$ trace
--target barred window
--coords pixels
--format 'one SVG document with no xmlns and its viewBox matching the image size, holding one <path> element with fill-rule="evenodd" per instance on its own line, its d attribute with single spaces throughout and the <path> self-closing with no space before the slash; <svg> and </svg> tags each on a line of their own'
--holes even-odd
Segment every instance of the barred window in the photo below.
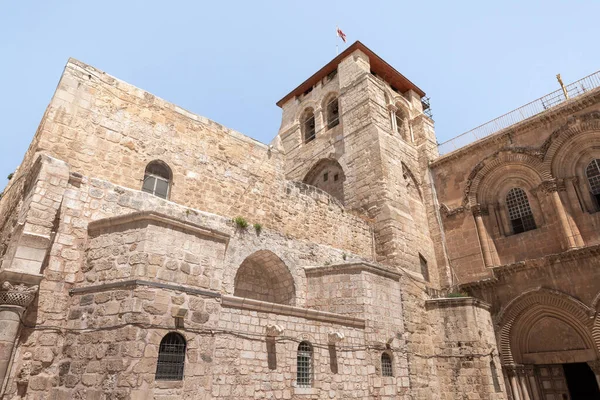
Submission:
<svg viewBox="0 0 600 400">
<path fill-rule="evenodd" d="M 600 209 L 600 159 L 595 159 L 586 167 L 586 174 L 588 181 L 590 189 L 591 194 L 595 201 L 597 209 Z"/>
<path fill-rule="evenodd" d="M 166 199 L 169 194 L 172 176 L 171 171 L 167 164 L 161 161 L 153 161 L 147 165 L 145 172 L 142 191 L 153 194 L 158 197 Z"/>
<path fill-rule="evenodd" d="M 339 104 L 337 96 L 336 98 L 332 99 L 327 105 L 327 125 L 329 129 L 333 128 L 339 124 Z"/>
<path fill-rule="evenodd" d="M 386 376 L 390 377 L 394 375 L 393 374 L 392 359 L 389 353 L 385 352 L 381 354 L 381 366 L 382 376 Z"/>
<path fill-rule="evenodd" d="M 304 341 L 299 344 L 298 348 L 297 359 L 297 386 L 301 388 L 308 388 L 312 386 L 312 365 L 313 351 L 312 346 L 308 341 Z"/>
<path fill-rule="evenodd" d="M 316 135 L 315 124 L 315 120 L 314 113 L 311 109 L 307 109 L 304 113 L 301 122 L 301 128 L 305 144 L 315 139 Z"/>
<path fill-rule="evenodd" d="M 183 376 L 186 350 L 186 342 L 182 335 L 172 332 L 164 336 L 160 344 L 155 379 L 158 380 L 183 380 Z"/>
<path fill-rule="evenodd" d="M 536 226 L 530 206 L 527 195 L 523 189 L 519 188 L 513 188 L 507 193 L 506 202 L 508 210 L 509 218 L 511 222 L 513 233 L 519 233 L 535 229 Z"/>
</svg>

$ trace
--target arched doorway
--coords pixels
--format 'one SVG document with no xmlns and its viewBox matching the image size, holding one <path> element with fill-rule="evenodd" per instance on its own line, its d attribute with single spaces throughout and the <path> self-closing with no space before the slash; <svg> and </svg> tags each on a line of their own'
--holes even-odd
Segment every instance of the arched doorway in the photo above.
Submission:
<svg viewBox="0 0 600 400">
<path fill-rule="evenodd" d="M 234 296 L 281 304 L 291 305 L 295 305 L 295 288 L 293 278 L 287 267 L 279 257 L 272 252 L 267 250 L 259 250 L 246 258 L 240 266 L 235 277 L 234 284 Z"/>
<path fill-rule="evenodd" d="M 593 322 L 589 317 L 591 309 L 574 298 L 558 291 L 546 289 L 538 289 L 523 293 L 508 304 L 498 317 L 501 328 L 499 334 L 501 356 L 504 368 L 508 376 L 514 399 L 567 400 L 576 400 L 600 397 L 587 397 L 591 393 L 600 396 L 597 378 L 589 363 L 595 363 L 598 358 L 598 347 L 592 334 Z"/>
</svg>

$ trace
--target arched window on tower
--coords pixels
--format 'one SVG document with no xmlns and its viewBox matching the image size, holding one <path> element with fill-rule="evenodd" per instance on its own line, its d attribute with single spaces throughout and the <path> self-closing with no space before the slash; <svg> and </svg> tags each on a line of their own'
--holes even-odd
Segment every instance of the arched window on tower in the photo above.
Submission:
<svg viewBox="0 0 600 400">
<path fill-rule="evenodd" d="M 312 379 L 313 371 L 313 349 L 311 344 L 307 341 L 303 341 L 298 345 L 297 360 L 297 387 L 304 388 L 309 388 L 312 386 L 313 378 Z"/>
<path fill-rule="evenodd" d="M 315 118 L 313 110 L 309 108 L 304 113 L 301 119 L 301 129 L 304 141 L 305 144 L 315 139 L 316 135 L 315 122 Z"/>
<path fill-rule="evenodd" d="M 171 171 L 167 164 L 161 161 L 152 161 L 146 167 L 142 189 L 142 191 L 149 193 L 161 198 L 166 199 L 169 197 L 172 175 Z"/>
<path fill-rule="evenodd" d="M 382 376 L 385 376 L 389 377 L 393 376 L 393 370 L 392 359 L 391 355 L 387 352 L 383 352 L 381 356 L 381 368 Z"/>
<path fill-rule="evenodd" d="M 171 332 L 164 336 L 160 344 L 156 371 L 155 376 L 155 380 L 182 380 L 183 378 L 185 360 L 186 346 L 185 338 L 177 332 Z"/>
<path fill-rule="evenodd" d="M 589 164 L 586 169 L 586 175 L 588 182 L 591 194 L 595 202 L 596 209 L 600 211 L 600 159 L 594 159 Z"/>
<path fill-rule="evenodd" d="M 408 126 L 408 122 L 406 117 L 403 111 L 399 107 L 394 114 L 395 122 L 395 126 L 397 133 L 401 136 L 403 140 L 408 141 L 410 136 L 408 130 L 409 130 Z"/>
<path fill-rule="evenodd" d="M 327 124 L 329 130 L 339 124 L 339 102 L 337 96 L 328 101 L 326 106 L 327 114 Z"/>
<path fill-rule="evenodd" d="M 523 189 L 519 188 L 512 188 L 508 193 L 506 197 L 506 204 L 508 209 L 508 213 L 513 232 L 515 234 L 531 230 L 536 229 L 536 225 L 533 216 L 527 195 Z"/>
</svg>

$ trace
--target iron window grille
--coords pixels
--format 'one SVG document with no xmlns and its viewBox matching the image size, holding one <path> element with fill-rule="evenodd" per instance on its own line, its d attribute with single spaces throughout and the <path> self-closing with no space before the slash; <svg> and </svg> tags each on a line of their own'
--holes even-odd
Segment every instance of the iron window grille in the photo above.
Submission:
<svg viewBox="0 0 600 400">
<path fill-rule="evenodd" d="M 168 198 L 170 186 L 171 174 L 167 167 L 158 162 L 151 162 L 146 168 L 143 185 L 142 186 L 142 191 L 149 193 L 161 198 L 166 199 Z"/>
<path fill-rule="evenodd" d="M 304 341 L 299 344 L 298 348 L 297 357 L 297 387 L 304 388 L 310 388 L 312 385 L 312 362 L 313 350 L 311 344 L 308 342 Z"/>
<path fill-rule="evenodd" d="M 596 204 L 595 205 L 597 210 L 600 210 L 600 159 L 594 159 L 589 164 L 586 169 L 586 175 L 592 196 L 594 199 Z"/>
<path fill-rule="evenodd" d="M 166 334 L 160 344 L 157 366 L 155 376 L 155 380 L 168 380 L 170 381 L 183 380 L 184 366 L 185 362 L 186 344 L 185 340 L 180 334 L 173 332 Z"/>
<path fill-rule="evenodd" d="M 381 356 L 381 362 L 382 376 L 386 376 L 390 377 L 393 376 L 392 358 L 391 357 L 388 353 L 384 352 Z"/>
<path fill-rule="evenodd" d="M 527 195 L 523 189 L 519 188 L 513 188 L 508 193 L 506 199 L 507 208 L 513 231 L 516 234 L 531 230 L 536 229 L 536 226 L 530 206 Z"/>
</svg>

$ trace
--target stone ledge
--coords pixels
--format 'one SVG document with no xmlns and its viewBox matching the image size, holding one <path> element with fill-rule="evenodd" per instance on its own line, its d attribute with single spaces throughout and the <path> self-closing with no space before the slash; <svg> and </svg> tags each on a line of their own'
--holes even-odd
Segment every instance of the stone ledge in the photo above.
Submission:
<svg viewBox="0 0 600 400">
<path fill-rule="evenodd" d="M 239 297 L 222 295 L 222 306 L 226 307 L 250 310 L 261 312 L 272 313 L 289 316 L 294 316 L 318 321 L 355 327 L 365 329 L 365 320 L 338 314 L 310 309 L 274 303 Z"/>
<path fill-rule="evenodd" d="M 425 302 L 427 308 L 445 308 L 465 306 L 472 306 L 481 308 L 489 311 L 491 309 L 491 305 L 483 301 L 473 297 L 458 297 L 454 298 L 442 298 L 427 300 Z"/>
<path fill-rule="evenodd" d="M 74 288 L 69 290 L 69 294 L 71 295 L 94 292 L 104 291 L 114 289 L 121 289 L 127 287 L 131 287 L 144 286 L 177 291 L 186 293 L 218 298 L 222 297 L 220 293 L 199 289 L 178 285 L 167 284 L 142 280 L 128 280 L 126 281 L 122 281 L 84 287 Z"/>
<path fill-rule="evenodd" d="M 345 263 L 322 267 L 306 267 L 305 270 L 306 276 L 325 275 L 331 275 L 362 272 L 369 272 L 383 277 L 398 280 L 404 275 L 398 272 L 393 271 L 377 265 L 365 262 L 351 262 L 349 263 Z"/>
<path fill-rule="evenodd" d="M 203 227 L 203 226 L 185 221 L 163 214 L 152 211 L 140 211 L 113 217 L 106 218 L 90 222 L 88 225 L 88 231 L 91 232 L 99 229 L 118 226 L 129 223 L 144 221 L 149 221 L 166 224 L 183 230 L 189 232 L 214 239 L 228 244 L 230 239 L 230 235 L 226 233 Z"/>
</svg>

